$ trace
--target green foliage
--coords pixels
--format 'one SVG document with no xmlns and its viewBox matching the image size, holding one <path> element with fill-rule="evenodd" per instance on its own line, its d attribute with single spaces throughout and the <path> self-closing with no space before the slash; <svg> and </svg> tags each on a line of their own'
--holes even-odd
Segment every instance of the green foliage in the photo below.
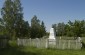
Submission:
<svg viewBox="0 0 85 55">
<path fill-rule="evenodd" d="M 46 33 L 45 26 L 43 20 L 40 24 L 40 20 L 36 18 L 38 17 L 35 15 L 31 20 L 31 38 L 39 38 L 43 37 Z"/>
<path fill-rule="evenodd" d="M 55 31 L 57 36 L 64 36 L 65 34 L 65 24 L 63 23 L 59 23 L 57 24 L 53 24 L 52 27 L 53 27 Z"/>
<path fill-rule="evenodd" d="M 23 16 L 23 11 L 22 13 L 23 9 L 24 8 L 22 8 L 20 0 L 5 0 L 4 5 L 1 10 L 2 20 L 0 17 L 0 34 L 3 35 L 7 35 L 11 38 L 9 39 L 16 39 L 17 37 L 20 38 L 24 38 L 24 37 L 28 38 L 32 37 L 30 38 L 40 38 L 44 36 L 45 34 L 46 36 L 46 32 L 45 27 L 43 20 L 41 23 L 39 19 L 37 19 L 37 16 L 34 16 L 31 21 L 31 27 L 27 21 L 24 21 Z"/>
<path fill-rule="evenodd" d="M 14 47 L 18 46 L 17 45 L 17 41 L 15 40 L 9 40 L 9 46 Z"/>
<path fill-rule="evenodd" d="M 42 20 L 41 25 L 41 29 L 40 27 L 41 31 L 41 37 L 45 36 L 46 35 L 46 31 L 44 22 Z"/>
<path fill-rule="evenodd" d="M 85 21 L 84 20 L 80 21 L 79 20 L 75 20 L 74 22 L 69 21 L 67 24 L 61 23 L 55 24 L 58 26 L 55 26 L 57 33 L 56 32 L 57 36 L 67 36 L 71 37 L 69 36 L 78 37 L 85 37 Z"/>
<path fill-rule="evenodd" d="M 12 39 L 14 39 L 18 37 L 20 38 L 21 37 L 29 37 L 30 36 L 29 32 L 30 34 L 29 30 L 30 32 L 29 28 L 30 30 L 29 23 L 28 22 L 23 20 L 23 12 L 22 14 L 23 9 L 21 5 L 21 4 L 20 0 L 5 0 L 4 5 L 1 10 L 2 19 L 0 19 L 0 24 L 1 28 L 0 26 L 2 32 L 0 34 L 7 35 Z M 1 25 L 2 25 L 2 26 L 1 27 Z"/>
</svg>

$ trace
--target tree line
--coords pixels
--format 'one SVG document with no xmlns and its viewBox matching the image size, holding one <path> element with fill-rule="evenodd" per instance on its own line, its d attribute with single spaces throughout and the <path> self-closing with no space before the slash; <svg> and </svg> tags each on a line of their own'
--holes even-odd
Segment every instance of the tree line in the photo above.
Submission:
<svg viewBox="0 0 85 55">
<path fill-rule="evenodd" d="M 46 36 L 46 31 L 44 22 L 39 20 L 35 14 L 34 16 L 31 20 L 31 24 L 29 24 L 29 22 L 24 20 L 23 13 L 23 8 L 21 3 L 20 0 L 5 0 L 5 1 L 2 8 L 1 9 L 1 14 L 2 18 L 0 18 L 0 35 L 4 35 L 8 36 L 12 39 L 19 38 L 25 38 L 23 37 L 30 38 L 40 38 L 44 36 L 45 34 Z"/>
<path fill-rule="evenodd" d="M 4 35 L 8 36 L 12 39 L 19 38 L 40 38 L 46 35 L 47 33 L 45 27 L 46 29 L 44 22 L 39 20 L 35 14 L 31 20 L 31 24 L 29 24 L 29 22 L 24 20 L 23 13 L 23 8 L 21 3 L 20 0 L 5 0 L 5 1 L 2 8 L 1 9 L 1 15 L 2 17 L 0 19 L 0 35 Z M 67 24 L 64 23 L 64 22 L 56 24 L 54 24 L 51 26 L 55 29 L 56 35 L 57 36 L 66 36 L 73 37 L 71 36 L 76 37 L 84 37 L 85 35 L 85 20 L 80 20 L 82 21 L 76 20 L 73 22 L 69 20 Z"/>
<path fill-rule="evenodd" d="M 64 23 L 64 22 L 56 24 L 54 24 L 51 26 L 55 29 L 56 35 L 57 36 L 62 36 L 75 37 L 85 37 L 85 20 L 81 20 L 80 22 L 80 20 L 76 20 L 73 22 L 69 20 L 67 24 Z"/>
</svg>

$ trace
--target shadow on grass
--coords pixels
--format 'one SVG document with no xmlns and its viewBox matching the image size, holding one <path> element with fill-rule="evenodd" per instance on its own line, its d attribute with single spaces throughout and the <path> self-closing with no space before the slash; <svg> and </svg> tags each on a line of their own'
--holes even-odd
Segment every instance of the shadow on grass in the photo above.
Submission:
<svg viewBox="0 0 85 55">
<path fill-rule="evenodd" d="M 37 53 L 30 52 L 26 52 L 22 51 L 20 47 L 8 47 L 10 48 L 6 48 L 0 49 L 0 55 L 37 55 Z"/>
</svg>

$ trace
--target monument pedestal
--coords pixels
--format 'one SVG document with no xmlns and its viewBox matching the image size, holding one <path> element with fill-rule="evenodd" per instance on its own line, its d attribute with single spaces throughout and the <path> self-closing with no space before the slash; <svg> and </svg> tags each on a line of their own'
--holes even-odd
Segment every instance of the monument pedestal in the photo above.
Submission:
<svg viewBox="0 0 85 55">
<path fill-rule="evenodd" d="M 54 39 L 48 39 L 50 45 L 56 45 L 56 40 Z"/>
</svg>

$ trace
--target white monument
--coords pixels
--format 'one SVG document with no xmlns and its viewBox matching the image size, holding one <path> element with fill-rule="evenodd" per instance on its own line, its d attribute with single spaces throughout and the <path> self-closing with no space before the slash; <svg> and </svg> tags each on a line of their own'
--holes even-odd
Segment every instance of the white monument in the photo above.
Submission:
<svg viewBox="0 0 85 55">
<path fill-rule="evenodd" d="M 49 42 L 49 46 L 50 46 L 53 47 L 51 46 L 55 47 L 56 43 L 56 38 L 54 37 L 56 37 L 55 33 L 54 28 L 51 28 L 50 30 L 50 34 L 48 40 L 49 40 L 48 44 Z"/>
<path fill-rule="evenodd" d="M 56 36 L 55 33 L 54 28 L 51 28 L 50 31 L 49 39 L 54 39 L 54 41 Z"/>
</svg>

